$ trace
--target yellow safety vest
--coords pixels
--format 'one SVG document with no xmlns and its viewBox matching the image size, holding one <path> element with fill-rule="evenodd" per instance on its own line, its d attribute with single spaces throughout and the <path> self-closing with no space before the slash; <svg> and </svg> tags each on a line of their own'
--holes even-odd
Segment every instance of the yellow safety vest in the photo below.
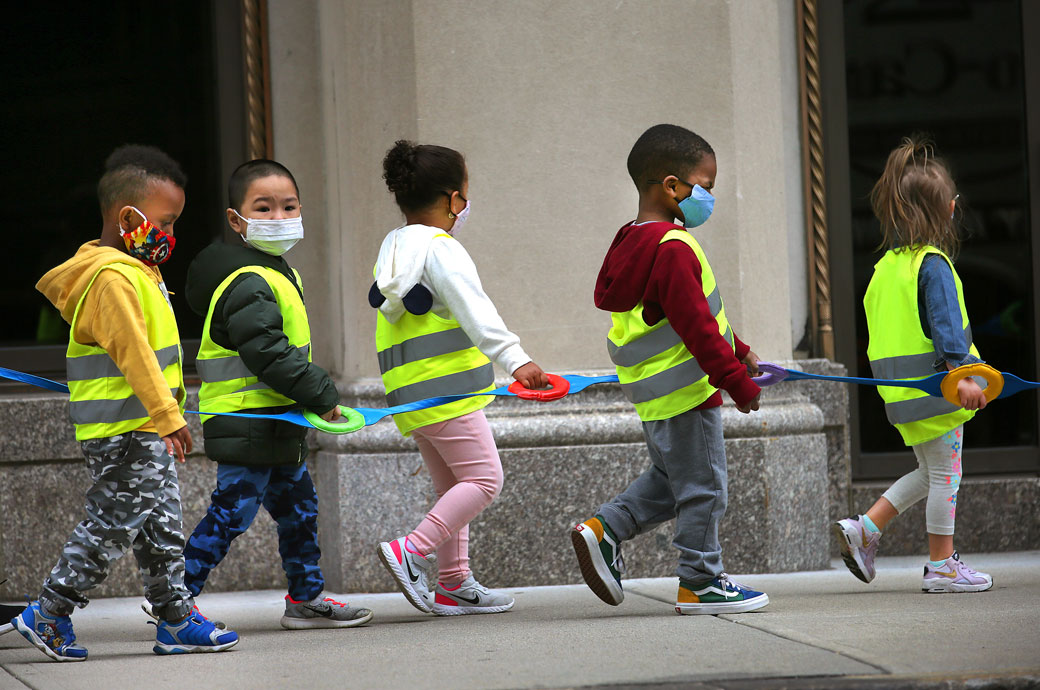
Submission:
<svg viewBox="0 0 1040 690">
<path fill-rule="evenodd" d="M 472 342 L 455 319 L 439 317 L 431 311 L 420 316 L 406 312 L 393 324 L 377 311 L 376 342 L 378 362 L 386 393 L 387 406 L 395 406 L 439 396 L 483 392 L 493 389 L 494 375 L 492 363 Z M 413 429 L 458 417 L 483 408 L 491 402 L 492 396 L 477 396 L 417 411 L 397 414 L 393 417 L 399 430 L 407 437 Z M 435 237 L 458 241 L 446 234 L 439 234 Z"/>
<path fill-rule="evenodd" d="M 670 418 L 696 407 L 713 395 L 717 389 L 709 384 L 707 376 L 666 318 L 650 327 L 643 318 L 643 307 L 641 303 L 628 312 L 611 312 L 613 326 L 608 333 L 608 352 L 615 366 L 623 392 L 634 405 L 641 421 L 650 421 Z M 719 331 L 733 348 L 734 338 L 726 317 L 723 303 L 713 272 L 701 247 L 689 232 L 675 229 L 666 233 L 659 243 L 677 239 L 685 243 L 695 252 L 701 267 L 701 284 L 712 313 L 718 324 Z"/>
<path fill-rule="evenodd" d="M 933 364 L 936 358 L 933 341 L 925 336 L 921 323 L 918 305 L 918 278 L 921 265 L 927 254 L 939 254 L 950 265 L 955 281 L 963 326 L 970 353 L 978 358 L 979 354 L 972 342 L 971 330 L 964 302 L 961 281 L 949 258 L 937 248 L 925 245 L 915 250 L 888 251 L 877 264 L 864 298 L 869 337 L 867 353 L 875 379 L 921 379 L 936 373 Z M 913 388 L 879 386 L 877 390 L 885 402 L 885 409 L 889 420 L 901 434 L 906 445 L 911 446 L 935 439 L 971 419 L 975 413 Z"/>
<path fill-rule="evenodd" d="M 249 272 L 257 274 L 268 283 L 280 308 L 283 321 L 283 330 L 290 344 L 304 351 L 310 363 L 311 358 L 309 321 L 300 292 L 287 277 L 277 270 L 261 266 L 245 266 L 231 273 L 219 284 L 211 298 L 205 321 L 201 344 L 197 359 L 197 369 L 202 383 L 199 394 L 200 410 L 206 412 L 236 412 L 244 410 L 269 407 L 292 406 L 295 401 L 277 392 L 264 383 L 245 365 L 237 351 L 225 348 L 214 342 L 211 336 L 211 324 L 215 307 L 225 290 L 239 275 Z M 204 423 L 214 415 L 204 415 L 200 417 Z M 293 269 L 298 283 L 302 286 L 300 275 Z"/>
<path fill-rule="evenodd" d="M 186 396 L 182 373 L 182 351 L 175 317 L 168 298 L 156 283 L 139 268 L 125 263 L 115 262 L 104 266 L 95 273 L 77 304 L 73 317 L 66 361 L 70 400 L 70 415 L 75 425 L 77 441 L 110 437 L 140 428 L 150 421 L 149 414 L 108 352 L 100 346 L 80 344 L 74 340 L 76 325 L 85 297 L 102 270 L 113 270 L 125 276 L 134 287 L 145 316 L 148 341 L 171 392 L 183 413 Z"/>
</svg>

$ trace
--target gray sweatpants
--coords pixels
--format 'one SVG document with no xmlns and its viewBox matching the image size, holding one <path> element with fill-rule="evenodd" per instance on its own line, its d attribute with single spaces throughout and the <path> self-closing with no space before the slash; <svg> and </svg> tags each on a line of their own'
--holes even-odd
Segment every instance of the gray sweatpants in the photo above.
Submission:
<svg viewBox="0 0 1040 690">
<path fill-rule="evenodd" d="M 82 449 L 93 484 L 86 494 L 86 518 L 76 526 L 56 565 L 45 581 L 40 600 L 47 613 L 68 616 L 76 607 L 83 608 L 88 602 L 85 592 L 100 584 L 108 574 L 110 564 L 132 548 L 144 582 L 146 597 L 160 617 L 173 621 L 180 620 L 190 612 L 195 603 L 183 583 L 184 573 L 182 519 L 178 480 L 175 464 L 157 433 L 134 432 L 82 442 Z"/>
<path fill-rule="evenodd" d="M 620 494 L 602 506 L 599 512 L 619 540 L 627 540 L 672 518 L 676 520 L 673 544 L 680 552 L 676 575 L 692 584 L 699 585 L 708 582 L 723 572 L 718 526 L 725 513 L 727 504 L 727 472 L 720 407 L 700 411 L 691 410 L 666 420 L 643 422 L 643 428 L 652 464 Z"/>
</svg>

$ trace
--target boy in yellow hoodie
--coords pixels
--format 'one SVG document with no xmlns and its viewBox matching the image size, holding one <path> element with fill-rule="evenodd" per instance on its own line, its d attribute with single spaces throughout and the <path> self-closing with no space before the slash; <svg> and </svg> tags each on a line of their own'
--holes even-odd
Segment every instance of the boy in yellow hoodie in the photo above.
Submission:
<svg viewBox="0 0 1040 690">
<path fill-rule="evenodd" d="M 77 643 L 69 614 L 89 603 L 85 593 L 105 580 L 110 564 L 132 548 L 141 571 L 147 598 L 159 617 L 154 653 L 163 654 L 224 650 L 238 642 L 237 633 L 221 630 L 199 613 L 183 583 L 184 567 L 180 496 L 174 456 L 182 463 L 193 444 L 183 416 L 185 393 L 182 375 L 182 352 L 175 318 L 158 265 L 168 260 L 175 244 L 173 227 L 184 206 L 186 177 L 176 162 L 154 147 L 127 145 L 109 155 L 98 189 L 103 225 L 100 239 L 85 243 L 72 258 L 47 273 L 36 286 L 55 306 L 71 327 L 67 354 L 70 412 L 93 484 L 86 494 L 86 517 L 75 529 L 39 595 L 13 623 L 21 635 L 55 661 L 83 661 L 88 651 Z"/>
</svg>

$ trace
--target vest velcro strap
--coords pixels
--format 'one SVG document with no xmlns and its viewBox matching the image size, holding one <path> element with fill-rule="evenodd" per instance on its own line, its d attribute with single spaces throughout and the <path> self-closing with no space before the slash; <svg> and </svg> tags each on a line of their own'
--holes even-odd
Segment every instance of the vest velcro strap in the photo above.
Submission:
<svg viewBox="0 0 1040 690">
<path fill-rule="evenodd" d="M 214 383 L 257 376 L 245 364 L 238 355 L 210 358 L 200 358 L 196 360 L 196 367 L 202 381 L 206 383 Z M 309 351 L 309 345 L 305 345 L 298 348 L 306 357 Z"/>
<path fill-rule="evenodd" d="M 634 366 L 668 350 L 683 341 L 670 324 L 664 324 L 663 326 L 645 335 L 622 346 L 616 345 L 608 339 L 607 342 L 609 355 L 613 363 L 617 366 L 627 367 Z"/>
<path fill-rule="evenodd" d="M 66 364 L 68 381 L 81 381 L 115 377 L 122 377 L 123 375 L 116 364 L 106 352 L 98 354 L 66 358 Z M 180 353 L 179 346 L 175 344 L 154 352 L 161 370 L 168 366 L 179 361 Z"/>
<path fill-rule="evenodd" d="M 465 350 L 474 347 L 472 341 L 461 328 L 454 328 L 448 330 L 417 336 L 378 352 L 377 356 L 381 375 L 395 367 L 432 357 Z"/>
<path fill-rule="evenodd" d="M 149 414 L 137 396 L 133 395 L 127 398 L 115 400 L 82 400 L 70 402 L 70 417 L 75 424 L 108 424 L 149 418 Z M 171 394 L 176 399 L 180 390 L 171 388 Z"/>
<path fill-rule="evenodd" d="M 930 396 L 925 396 L 918 398 L 886 403 L 885 408 L 888 419 L 893 424 L 905 424 L 919 421 L 951 413 L 960 410 L 961 408 L 948 402 L 942 398 Z"/>
<path fill-rule="evenodd" d="M 634 404 L 645 403 L 665 396 L 699 381 L 706 376 L 696 360 L 691 358 L 675 366 L 646 378 L 629 383 L 621 384 L 622 390 L 628 399 Z"/>
<path fill-rule="evenodd" d="M 477 368 L 451 374 L 426 380 L 400 387 L 386 394 L 386 398 L 389 406 L 405 404 L 440 396 L 465 394 L 480 391 L 492 385 L 494 381 L 494 371 L 491 362 Z"/>
</svg>

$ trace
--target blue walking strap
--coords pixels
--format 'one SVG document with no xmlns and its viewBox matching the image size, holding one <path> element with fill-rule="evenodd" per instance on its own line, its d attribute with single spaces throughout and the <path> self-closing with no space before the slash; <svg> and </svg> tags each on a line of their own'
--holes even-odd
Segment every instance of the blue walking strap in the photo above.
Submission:
<svg viewBox="0 0 1040 690">
<path fill-rule="evenodd" d="M 546 390 L 533 390 L 524 388 L 517 382 L 488 391 L 475 393 L 440 396 L 386 408 L 354 408 L 339 406 L 345 421 L 329 422 L 308 410 L 296 409 L 277 414 L 265 414 L 238 412 L 210 412 L 185 409 L 185 414 L 208 415 L 285 421 L 300 426 L 335 434 L 351 433 L 395 414 L 420 410 L 480 395 L 515 396 L 524 399 L 546 401 L 558 399 L 570 393 L 578 393 L 592 384 L 618 382 L 617 375 L 595 376 L 569 375 L 562 376 L 547 374 L 551 386 Z M 67 384 L 1 367 L 0 377 L 25 383 L 53 391 L 68 394 L 69 390 Z"/>
<path fill-rule="evenodd" d="M 570 374 L 562 376 L 547 374 L 551 386 L 545 390 L 525 389 L 519 382 L 482 392 L 441 396 L 385 408 L 354 408 L 339 406 L 344 421 L 328 422 L 309 410 L 295 409 L 277 414 L 263 414 L 240 412 L 213 412 L 185 410 L 185 414 L 208 415 L 285 421 L 296 425 L 334 434 L 351 433 L 395 414 L 417 411 L 480 395 L 513 396 L 528 400 L 549 401 L 582 391 L 591 385 L 618 382 L 617 375 L 589 376 Z M 985 390 L 987 401 L 998 398 L 1004 398 L 1019 392 L 1040 388 L 1040 382 L 1026 381 L 1010 373 L 1000 372 L 986 364 L 965 365 L 945 374 L 938 373 L 922 379 L 896 380 L 815 374 L 785 368 L 770 362 L 761 361 L 757 364 L 761 373 L 754 380 L 761 387 L 773 385 L 785 380 L 819 380 L 866 385 L 916 388 L 932 396 L 941 397 L 958 406 L 957 384 L 961 379 L 971 376 L 981 376 L 987 383 Z M 44 378 L 0 367 L 0 377 L 67 394 L 69 390 L 67 385 Z"/>
<path fill-rule="evenodd" d="M 753 379 L 761 386 L 769 386 L 785 380 L 821 380 L 877 386 L 904 387 L 915 388 L 935 397 L 942 397 L 956 405 L 960 405 L 957 393 L 957 384 L 964 378 L 978 376 L 986 380 L 987 386 L 984 390 L 987 402 L 999 398 L 1005 398 L 1020 392 L 1040 388 L 1040 382 L 1031 382 L 1006 372 L 1000 372 L 988 365 L 981 363 L 965 365 L 945 373 L 937 373 L 921 379 L 908 380 L 904 379 L 883 379 L 815 374 L 783 368 L 771 362 L 759 361 L 758 366 L 763 375 Z"/>
</svg>

